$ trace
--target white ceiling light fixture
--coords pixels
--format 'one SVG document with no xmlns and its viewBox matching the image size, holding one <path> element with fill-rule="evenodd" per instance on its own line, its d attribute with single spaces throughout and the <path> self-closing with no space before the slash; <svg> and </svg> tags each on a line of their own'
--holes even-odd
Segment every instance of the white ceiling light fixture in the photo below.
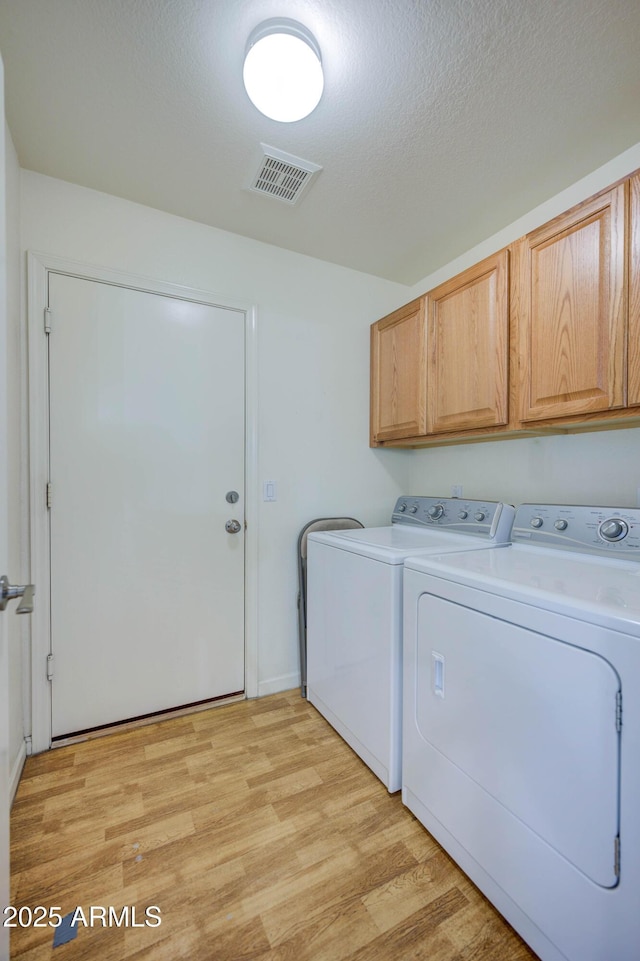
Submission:
<svg viewBox="0 0 640 961">
<path fill-rule="evenodd" d="M 322 95 L 324 83 L 320 49 L 313 35 L 299 22 L 285 18 L 275 18 L 263 22 L 254 29 L 249 37 L 244 63 L 243 78 L 247 94 L 258 110 L 271 119 L 281 122 L 295 122 L 307 116 L 315 109 Z"/>
</svg>

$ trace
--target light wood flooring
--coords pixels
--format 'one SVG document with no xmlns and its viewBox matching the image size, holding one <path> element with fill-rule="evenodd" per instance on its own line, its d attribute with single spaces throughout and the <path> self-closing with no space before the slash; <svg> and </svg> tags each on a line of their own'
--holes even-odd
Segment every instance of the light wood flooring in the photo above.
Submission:
<svg viewBox="0 0 640 961">
<path fill-rule="evenodd" d="M 537 961 L 534 955 L 402 804 L 399 795 L 391 795 L 298 691 L 247 701 L 62 748 L 28 759 L 12 811 L 12 904 L 59 908 L 62 916 L 81 906 L 89 922 L 91 907 L 136 908 L 136 927 L 79 926 L 76 939 L 53 949 L 53 929 L 29 927 L 12 930 L 11 958 L 23 961 L 121 961 L 245 961 Z M 144 926 L 146 907 L 159 906 L 161 925 Z"/>
</svg>

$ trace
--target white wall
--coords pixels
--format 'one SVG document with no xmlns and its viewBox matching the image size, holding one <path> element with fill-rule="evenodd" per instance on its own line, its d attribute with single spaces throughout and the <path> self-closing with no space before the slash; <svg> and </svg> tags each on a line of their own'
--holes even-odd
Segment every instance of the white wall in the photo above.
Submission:
<svg viewBox="0 0 640 961">
<path fill-rule="evenodd" d="M 431 492 L 445 496 L 451 495 L 451 484 L 463 484 L 463 496 L 501 500 L 514 504 L 534 501 L 556 503 L 597 504 L 604 506 L 636 506 L 640 480 L 640 427 L 621 430 L 509 440 L 415 451 L 411 454 L 411 492 Z"/>
<path fill-rule="evenodd" d="M 407 487 L 410 461 L 403 453 L 368 449 L 368 364 L 370 323 L 406 299 L 406 288 L 63 182 L 23 170 L 21 200 L 23 248 L 202 289 L 256 305 L 258 333 L 258 478 L 278 481 L 278 502 L 259 504 L 258 679 L 261 694 L 298 684 L 296 540 L 302 524 L 317 516 L 349 513 L 370 524 L 387 521 L 394 498 Z M 303 206 L 291 216 L 305 217 Z"/>
<path fill-rule="evenodd" d="M 410 487 L 413 493 L 450 494 L 451 484 L 462 484 L 464 496 L 504 500 L 515 504 L 530 501 L 565 503 L 589 503 L 614 506 L 636 506 L 640 481 L 640 427 L 621 430 L 487 442 L 428 449 L 410 452 Z M 422 294 L 602 189 L 640 168 L 640 143 L 484 242 L 421 281 L 411 292 L 412 297 Z"/>
</svg>

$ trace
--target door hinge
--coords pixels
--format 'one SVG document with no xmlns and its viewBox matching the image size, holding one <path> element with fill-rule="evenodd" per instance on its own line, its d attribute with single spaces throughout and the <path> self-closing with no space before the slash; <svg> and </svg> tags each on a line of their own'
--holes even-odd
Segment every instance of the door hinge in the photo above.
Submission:
<svg viewBox="0 0 640 961">
<path fill-rule="evenodd" d="M 616 731 L 619 732 L 621 731 L 622 723 L 622 694 L 619 690 L 616 695 Z"/>
<path fill-rule="evenodd" d="M 53 677 L 54 667 L 53 660 L 54 662 L 53 654 L 49 654 L 47 657 L 47 680 L 51 681 Z"/>
<path fill-rule="evenodd" d="M 47 482 L 46 487 L 46 505 L 47 509 L 51 509 L 52 505 L 52 486 L 51 482 Z"/>
<path fill-rule="evenodd" d="M 618 835 L 614 840 L 614 872 L 617 878 L 620 874 L 620 836 Z"/>
<path fill-rule="evenodd" d="M 44 307 L 44 328 L 45 334 L 51 334 L 51 318 L 52 312 L 50 307 Z"/>
</svg>

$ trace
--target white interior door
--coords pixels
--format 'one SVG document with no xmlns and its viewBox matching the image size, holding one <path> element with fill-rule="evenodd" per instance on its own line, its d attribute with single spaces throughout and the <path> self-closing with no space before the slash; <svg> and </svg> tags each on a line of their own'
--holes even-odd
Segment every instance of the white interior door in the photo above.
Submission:
<svg viewBox="0 0 640 961">
<path fill-rule="evenodd" d="M 52 735 L 56 737 L 244 690 L 244 316 L 243 312 L 51 272 L 49 282 L 51 329 L 49 340 L 50 448 L 51 507 L 50 512 L 51 575 Z M 225 523 L 232 518 L 240 523 L 238 533 L 227 533 Z M 237 491 L 238 501 L 230 504 L 225 495 Z"/>
<path fill-rule="evenodd" d="M 9 904 L 9 740 L 8 731 L 9 717 L 8 694 L 8 678 L 9 668 L 4 619 L 12 613 L 13 604 L 0 614 L 0 911 Z M 6 434 L 5 407 L 4 400 L 0 406 L 0 566 L 3 572 L 7 572 L 7 537 L 6 492 L 7 488 L 6 453 Z M 1 925 L 6 916 L 0 915 L 0 961 L 6 961 L 9 956 L 8 930 Z M 6 352 L 0 348 L 0 383 L 6 384 Z M 5 315 L 3 302 L 2 307 L 1 333 L 4 334 Z M 4 337 L 0 345 L 4 348 Z"/>
<path fill-rule="evenodd" d="M 0 612 L 0 912 L 9 904 L 9 740 L 8 729 L 9 721 L 8 688 L 9 662 L 7 647 L 7 635 L 4 629 L 4 620 L 13 613 L 13 603 L 4 612 Z M 1 280 L 0 289 L 0 382 L 3 386 L 0 402 L 0 574 L 5 573 L 11 577 L 8 567 L 7 518 L 7 492 L 6 395 L 6 352 L 5 348 L 6 320 L 4 284 Z M 5 961 L 9 956 L 8 930 L 1 925 L 6 916 L 0 915 L 0 961 Z"/>
<path fill-rule="evenodd" d="M 4 111 L 2 109 L 3 125 L 0 134 L 0 447 L 0 576 L 5 572 L 11 579 L 12 573 L 8 569 L 8 504 L 7 500 L 8 478 L 7 451 L 7 397 L 6 392 L 7 376 L 6 327 L 6 272 L 5 184 Z M 9 733 L 8 678 L 9 668 L 4 621 L 15 605 L 11 605 L 4 613 L 0 611 L 0 911 L 9 904 Z M 6 961 L 9 956 L 9 945 L 8 930 L 2 926 L 5 916 L 0 915 L 0 961 Z M 0 58 L 0 104 L 4 104 L 3 71 L 2 60 Z"/>
</svg>

